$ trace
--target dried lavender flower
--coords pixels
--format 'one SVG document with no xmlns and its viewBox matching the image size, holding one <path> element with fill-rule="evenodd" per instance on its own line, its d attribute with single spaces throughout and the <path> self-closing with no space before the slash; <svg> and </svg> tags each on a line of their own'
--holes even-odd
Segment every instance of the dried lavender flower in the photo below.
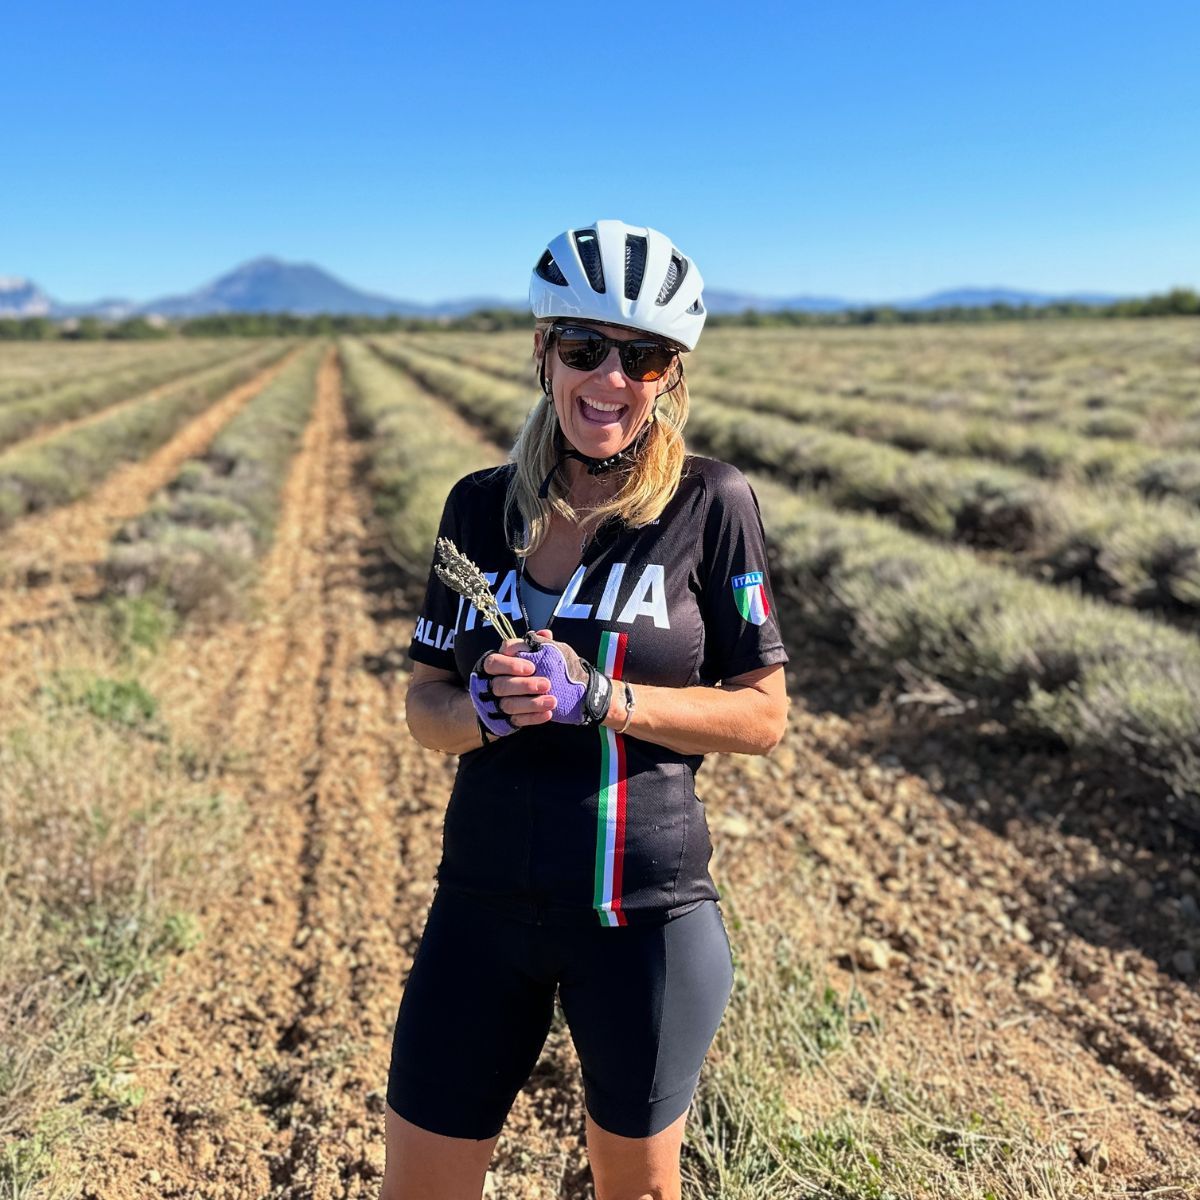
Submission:
<svg viewBox="0 0 1200 1200">
<path fill-rule="evenodd" d="M 436 543 L 437 560 L 434 567 L 436 574 L 447 586 L 467 599 L 485 617 L 491 621 L 503 638 L 511 640 L 519 637 L 505 613 L 499 609 L 486 579 L 480 569 L 456 547 L 452 540 L 438 536 Z"/>
</svg>

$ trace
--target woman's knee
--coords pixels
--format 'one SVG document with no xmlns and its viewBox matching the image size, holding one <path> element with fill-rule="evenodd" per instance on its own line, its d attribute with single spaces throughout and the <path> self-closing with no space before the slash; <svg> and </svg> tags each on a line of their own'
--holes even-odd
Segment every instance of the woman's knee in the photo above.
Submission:
<svg viewBox="0 0 1200 1200">
<path fill-rule="evenodd" d="M 584 1114 L 588 1154 L 598 1200 L 679 1200 L 681 1192 L 680 1155 L 687 1115 L 686 1111 L 667 1127 L 650 1137 L 630 1138 L 611 1133 L 598 1125 L 589 1113 Z"/>
<path fill-rule="evenodd" d="M 402 1117 L 389 1106 L 385 1110 L 385 1173 L 379 1200 L 480 1200 L 487 1170 L 500 1135 L 479 1139 L 446 1136 L 424 1129 Z"/>
</svg>

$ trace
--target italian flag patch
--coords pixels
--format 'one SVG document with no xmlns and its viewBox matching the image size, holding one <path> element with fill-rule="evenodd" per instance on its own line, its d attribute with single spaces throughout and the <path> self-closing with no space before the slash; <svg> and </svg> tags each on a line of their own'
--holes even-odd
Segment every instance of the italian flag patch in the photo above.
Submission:
<svg viewBox="0 0 1200 1200">
<path fill-rule="evenodd" d="M 732 584 L 736 606 L 743 619 L 759 627 L 764 623 L 769 613 L 769 605 L 763 585 L 763 571 L 752 571 L 746 573 L 732 576 Z"/>
</svg>

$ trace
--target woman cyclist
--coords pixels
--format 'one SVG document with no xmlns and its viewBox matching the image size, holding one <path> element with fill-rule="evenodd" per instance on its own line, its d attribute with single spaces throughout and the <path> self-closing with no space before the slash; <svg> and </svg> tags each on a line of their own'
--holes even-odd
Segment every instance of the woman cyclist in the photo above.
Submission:
<svg viewBox="0 0 1200 1200">
<path fill-rule="evenodd" d="M 602 220 L 552 240 L 533 271 L 534 359 L 543 392 L 503 466 L 463 476 L 447 497 L 439 530 L 484 572 L 496 601 L 522 637 L 511 641 L 431 571 L 410 654 L 407 724 L 420 745 L 461 756 L 446 814 L 438 884 L 397 1016 L 387 1094 L 384 1200 L 476 1200 L 509 1108 L 538 1060 L 558 1002 L 583 1068 L 587 1148 L 598 1200 L 679 1196 L 683 1128 L 702 1064 L 731 994 L 734 967 L 708 864 L 712 844 L 693 780 L 706 752 L 769 753 L 786 729 L 785 653 L 772 600 L 758 503 L 743 473 L 730 464 L 687 453 L 681 437 L 689 401 L 681 355 L 695 347 L 706 317 L 697 266 L 655 229 Z"/>
</svg>

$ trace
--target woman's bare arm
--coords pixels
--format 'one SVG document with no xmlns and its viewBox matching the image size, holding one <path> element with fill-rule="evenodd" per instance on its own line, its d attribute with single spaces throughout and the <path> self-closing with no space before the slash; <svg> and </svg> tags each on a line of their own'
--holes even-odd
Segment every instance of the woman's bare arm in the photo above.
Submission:
<svg viewBox="0 0 1200 1200">
<path fill-rule="evenodd" d="M 406 722 L 414 739 L 427 748 L 449 754 L 461 754 L 480 747 L 483 743 L 475 710 L 468 692 L 453 672 L 414 662 L 406 700 Z M 553 698 L 541 695 L 551 686 L 545 676 L 533 676 L 534 666 L 527 660 L 515 658 L 515 651 L 524 645 L 519 641 L 504 643 L 500 650 L 488 656 L 485 665 L 489 671 L 497 672 L 491 690 L 504 698 L 501 705 L 518 726 L 540 722 L 549 718 L 548 710 Z M 514 654 L 501 653 L 506 649 L 513 650 Z"/>
<path fill-rule="evenodd" d="M 704 754 L 719 751 L 750 754 L 768 754 L 780 741 L 786 728 L 789 701 L 785 689 L 785 676 L 782 664 L 763 667 L 724 681 L 719 687 L 697 686 L 679 688 L 632 684 L 635 702 L 633 717 L 625 733 L 661 745 L 683 754 Z M 625 721 L 624 688 L 619 684 L 614 690 L 614 706 L 603 724 L 619 730 Z"/>
<path fill-rule="evenodd" d="M 406 724 L 414 739 L 426 748 L 448 754 L 461 754 L 480 747 L 482 743 L 474 709 L 467 692 L 452 672 L 440 670 L 421 663 L 414 663 L 413 674 L 409 684 L 405 705 Z"/>
</svg>

